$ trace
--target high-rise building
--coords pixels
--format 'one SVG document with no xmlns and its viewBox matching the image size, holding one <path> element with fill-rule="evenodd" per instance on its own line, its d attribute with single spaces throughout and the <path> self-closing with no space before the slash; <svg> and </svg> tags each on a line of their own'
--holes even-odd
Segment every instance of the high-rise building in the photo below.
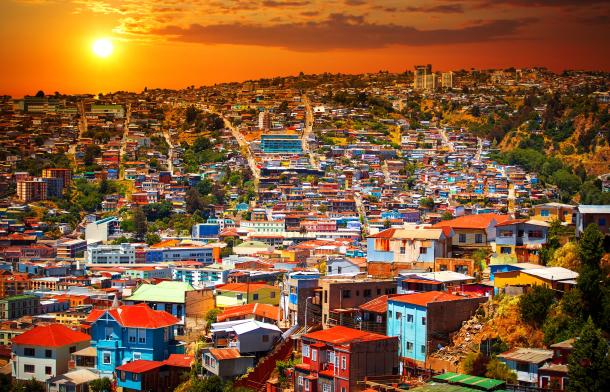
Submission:
<svg viewBox="0 0 610 392">
<path fill-rule="evenodd" d="M 442 73 L 441 78 L 441 83 L 443 88 L 453 88 L 453 73 L 451 70 L 450 72 L 446 72 Z"/>
<path fill-rule="evenodd" d="M 63 179 L 63 187 L 66 188 L 70 185 L 72 178 L 72 174 L 71 169 L 65 168 L 47 168 L 42 170 L 42 178 L 59 178 Z"/>
<path fill-rule="evenodd" d="M 261 130 L 267 130 L 271 129 L 271 118 L 270 113 L 266 110 L 259 113 L 258 122 L 258 128 Z"/>
<path fill-rule="evenodd" d="M 44 179 L 40 178 L 36 178 L 29 180 L 23 180 L 17 181 L 17 195 L 20 200 L 24 202 L 47 200 L 47 183 Z"/>
<path fill-rule="evenodd" d="M 421 90 L 426 89 L 426 76 L 432 74 L 432 64 L 426 65 L 415 65 L 414 82 L 414 88 L 417 90 Z"/>
</svg>

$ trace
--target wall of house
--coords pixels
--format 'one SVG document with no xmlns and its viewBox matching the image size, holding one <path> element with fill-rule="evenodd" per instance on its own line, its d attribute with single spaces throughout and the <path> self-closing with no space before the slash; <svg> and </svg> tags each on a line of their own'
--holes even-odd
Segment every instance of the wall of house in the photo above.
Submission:
<svg viewBox="0 0 610 392">
<path fill-rule="evenodd" d="M 387 327 L 387 336 L 398 336 L 400 341 L 400 345 L 398 353 L 399 357 L 404 357 L 423 362 L 426 358 L 427 326 L 422 322 L 423 318 L 427 319 L 427 309 L 423 306 L 388 300 Z M 412 317 L 411 321 L 408 316 Z"/>
<path fill-rule="evenodd" d="M 185 305 L 186 313 L 186 317 L 203 317 L 210 309 L 214 308 L 214 297 L 212 289 L 204 289 L 200 290 L 186 291 Z"/>
<path fill-rule="evenodd" d="M 520 285 L 523 286 L 528 285 L 532 286 L 537 285 L 542 285 L 547 287 L 551 287 L 550 282 L 540 278 L 522 273 L 520 269 L 516 271 L 498 272 L 494 274 L 494 288 L 502 288 L 506 286 L 516 286 Z"/>
<path fill-rule="evenodd" d="M 219 371 L 217 375 L 224 378 L 227 377 L 233 377 L 242 375 L 247 373 L 248 368 L 253 368 L 255 365 L 255 356 L 245 356 L 243 357 L 237 358 L 229 360 L 224 360 L 219 362 Z"/>
<path fill-rule="evenodd" d="M 350 391 L 354 391 L 363 389 L 363 385 L 356 383 L 362 381 L 368 376 L 384 376 L 398 374 L 399 361 L 398 354 L 398 347 L 399 345 L 398 338 L 393 338 L 384 340 L 352 343 L 350 356 L 349 367 Z"/>
<path fill-rule="evenodd" d="M 238 348 L 241 353 L 248 353 L 265 352 L 271 350 L 275 342 L 281 337 L 281 332 L 277 331 L 259 328 L 252 331 L 239 335 L 238 340 Z M 268 341 L 263 341 L 265 335 L 267 340 Z"/>
<path fill-rule="evenodd" d="M 18 357 L 13 362 L 13 377 L 19 380 L 28 380 L 34 378 L 40 381 L 45 381 L 48 379 L 68 372 L 68 363 L 71 358 L 70 351 L 71 346 L 76 351 L 87 347 L 91 344 L 87 341 L 55 348 L 23 345 L 13 345 L 13 352 Z M 34 356 L 25 356 L 24 348 L 32 348 L 36 351 Z M 26 373 L 23 366 L 26 365 L 34 365 L 34 373 Z M 52 351 L 51 358 L 46 358 L 45 354 L 47 349 Z M 45 367 L 51 367 L 51 374 L 46 374 Z"/>
<path fill-rule="evenodd" d="M 375 247 L 377 239 L 373 238 L 367 238 L 367 262 L 383 262 L 390 263 L 394 261 L 394 253 L 388 246 L 387 250 L 381 250 Z"/>
<path fill-rule="evenodd" d="M 427 352 L 431 352 L 437 348 L 438 344 L 445 345 L 449 344 L 449 333 L 456 331 L 462 326 L 463 321 L 470 319 L 482 303 L 487 301 L 488 297 L 476 297 L 452 301 L 434 302 L 428 304 L 427 309 L 428 318 L 427 321 L 427 334 L 428 338 L 425 344 L 427 345 Z"/>
</svg>

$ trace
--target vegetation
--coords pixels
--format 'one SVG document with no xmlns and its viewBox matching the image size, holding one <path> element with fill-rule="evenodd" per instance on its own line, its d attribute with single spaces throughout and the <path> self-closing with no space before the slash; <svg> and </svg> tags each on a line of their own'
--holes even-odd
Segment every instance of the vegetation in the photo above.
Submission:
<svg viewBox="0 0 610 392">
<path fill-rule="evenodd" d="M 90 381 L 89 387 L 92 392 L 110 392 L 113 390 L 112 383 L 110 379 L 106 377 L 104 377 L 92 381 L 91 383 Z"/>
<path fill-rule="evenodd" d="M 568 391 L 582 391 L 599 392 L 606 391 L 610 383 L 610 348 L 600 329 L 596 328 L 590 317 L 585 324 L 578 338 L 573 345 L 574 348 L 569 357 L 568 364 L 568 376 L 570 381 L 568 385 Z"/>
<path fill-rule="evenodd" d="M 542 285 L 536 285 L 533 287 L 520 297 L 519 305 L 520 313 L 522 320 L 534 326 L 541 326 L 546 318 L 550 308 L 554 301 L 554 291 Z"/>
</svg>

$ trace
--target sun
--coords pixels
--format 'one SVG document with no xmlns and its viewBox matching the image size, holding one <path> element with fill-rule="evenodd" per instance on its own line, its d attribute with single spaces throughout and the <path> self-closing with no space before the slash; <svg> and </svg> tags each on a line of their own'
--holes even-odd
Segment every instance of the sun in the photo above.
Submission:
<svg viewBox="0 0 610 392">
<path fill-rule="evenodd" d="M 111 55 L 113 51 L 113 45 L 110 39 L 105 38 L 101 38 L 94 41 L 92 46 L 92 50 L 95 55 L 102 58 L 105 58 Z"/>
</svg>

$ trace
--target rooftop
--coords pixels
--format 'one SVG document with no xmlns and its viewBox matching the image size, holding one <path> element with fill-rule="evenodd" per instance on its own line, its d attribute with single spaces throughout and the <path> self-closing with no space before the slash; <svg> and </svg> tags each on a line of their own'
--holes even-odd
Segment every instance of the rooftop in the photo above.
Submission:
<svg viewBox="0 0 610 392">
<path fill-rule="evenodd" d="M 388 339 L 392 338 L 385 335 L 354 329 L 342 326 L 337 326 L 324 330 L 313 332 L 303 335 L 304 338 L 310 339 L 332 344 L 348 344 L 358 342 L 362 342 Z"/>
<path fill-rule="evenodd" d="M 81 332 L 75 331 L 64 325 L 60 324 L 51 324 L 44 326 L 37 326 L 19 335 L 15 336 L 12 340 L 13 344 L 47 347 L 61 347 L 72 344 L 82 342 L 87 342 L 91 340 L 91 336 Z"/>
<path fill-rule="evenodd" d="M 436 291 L 428 291 L 430 292 L 425 292 L 410 294 L 401 295 L 390 298 L 388 301 L 406 303 L 420 306 L 425 307 L 430 303 L 437 302 L 441 302 L 461 300 L 466 299 L 466 297 L 450 294 L 446 292 Z"/>
</svg>

